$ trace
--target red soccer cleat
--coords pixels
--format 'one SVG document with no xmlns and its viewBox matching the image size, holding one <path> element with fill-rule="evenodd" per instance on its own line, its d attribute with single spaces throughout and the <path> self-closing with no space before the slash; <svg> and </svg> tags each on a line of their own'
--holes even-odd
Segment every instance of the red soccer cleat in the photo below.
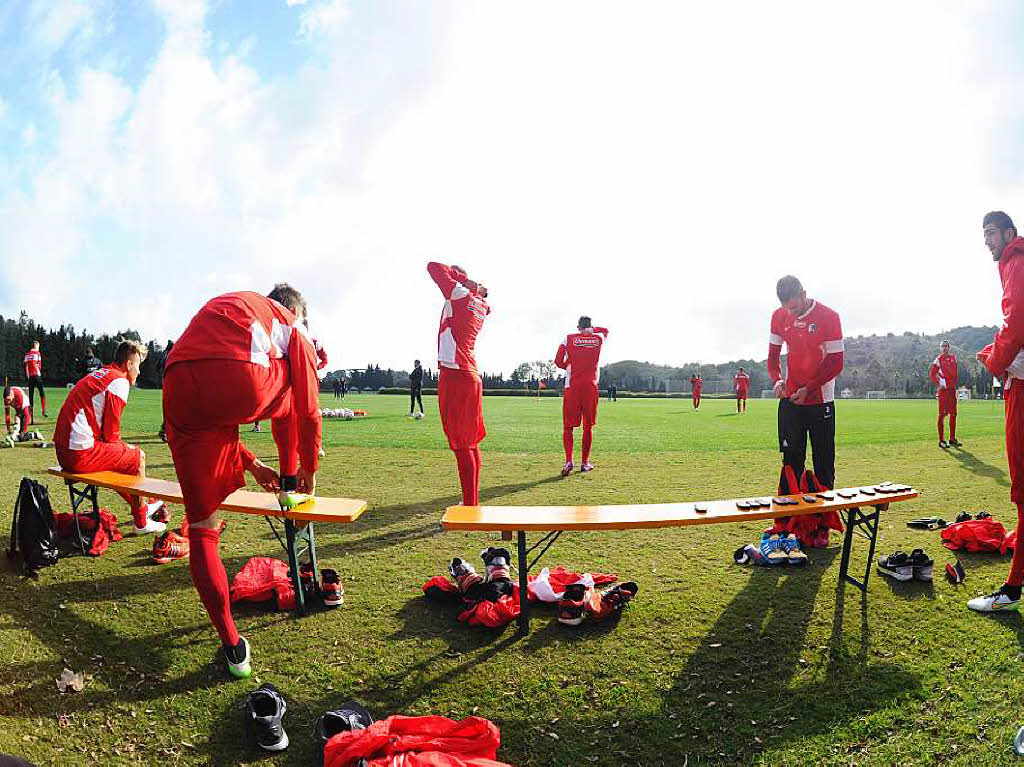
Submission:
<svg viewBox="0 0 1024 767">
<path fill-rule="evenodd" d="M 188 539 L 173 531 L 167 531 L 155 537 L 152 554 L 154 563 L 163 564 L 188 557 L 190 552 L 190 545 Z"/>
<path fill-rule="evenodd" d="M 343 604 L 343 597 L 344 591 L 338 575 L 336 571 L 332 569 L 321 569 L 321 591 L 324 604 L 328 607 L 336 607 Z"/>
</svg>

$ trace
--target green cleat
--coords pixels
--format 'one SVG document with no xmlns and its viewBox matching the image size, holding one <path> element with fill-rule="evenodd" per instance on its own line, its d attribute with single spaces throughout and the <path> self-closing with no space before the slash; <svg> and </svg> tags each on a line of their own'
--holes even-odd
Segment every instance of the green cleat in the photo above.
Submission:
<svg viewBox="0 0 1024 767">
<path fill-rule="evenodd" d="M 305 494 L 292 491 L 281 491 L 278 495 L 278 499 L 280 506 L 283 511 L 289 511 L 303 504 L 310 502 L 314 500 L 314 496 L 309 494 Z"/>
<path fill-rule="evenodd" d="M 251 655 L 249 643 L 244 637 L 240 637 L 238 645 L 234 647 L 224 647 L 224 654 L 228 664 L 228 668 L 231 675 L 237 678 L 242 679 L 250 677 L 252 673 L 251 662 Z"/>
</svg>

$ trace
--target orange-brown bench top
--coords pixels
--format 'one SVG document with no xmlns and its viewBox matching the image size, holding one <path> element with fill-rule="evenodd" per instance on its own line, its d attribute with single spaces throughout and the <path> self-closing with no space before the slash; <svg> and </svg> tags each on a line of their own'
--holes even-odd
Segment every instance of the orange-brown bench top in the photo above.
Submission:
<svg viewBox="0 0 1024 767">
<path fill-rule="evenodd" d="M 368 502 L 358 499 L 319 497 L 288 512 L 282 511 L 273 493 L 238 490 L 231 494 L 217 509 L 222 510 L 250 514 L 287 518 L 296 520 L 341 523 L 354 521 L 364 512 Z M 161 499 L 169 503 L 183 504 L 183 499 L 179 483 L 153 478 L 132 476 L 108 471 L 78 474 L 64 471 L 57 467 L 52 467 L 46 472 L 72 482 L 78 482 L 136 495 Z"/>
<path fill-rule="evenodd" d="M 651 528 L 758 520 L 875 505 L 913 499 L 918 496 L 918 491 L 906 485 L 889 485 L 901 488 L 895 492 L 880 492 L 873 485 L 866 488 L 874 493 L 864 492 L 864 488 L 845 488 L 830 492 L 831 500 L 808 494 L 815 502 L 804 501 L 804 494 L 781 497 L 796 500 L 795 504 L 782 505 L 773 501 L 774 496 L 713 501 L 653 504 L 577 506 L 450 506 L 443 515 L 442 526 L 447 530 L 523 531 L 590 530 Z M 736 504 L 753 500 L 768 501 L 770 505 L 744 509 Z"/>
</svg>

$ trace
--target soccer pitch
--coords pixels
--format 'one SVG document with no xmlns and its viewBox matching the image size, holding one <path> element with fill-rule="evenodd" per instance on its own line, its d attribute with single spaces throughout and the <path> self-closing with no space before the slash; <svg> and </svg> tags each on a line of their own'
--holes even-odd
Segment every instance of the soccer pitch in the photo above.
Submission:
<svg viewBox="0 0 1024 767">
<path fill-rule="evenodd" d="M 965 600 L 1002 584 L 1010 558 L 960 553 L 969 577 L 958 589 L 941 577 L 949 555 L 934 532 L 907 529 L 908 519 L 986 509 L 1012 530 L 1000 402 L 961 402 L 958 434 L 966 448 L 941 452 L 937 445 L 935 401 L 841 401 L 837 403 L 837 481 L 842 486 L 894 481 L 915 484 L 922 496 L 882 514 L 877 553 L 924 548 L 936 561 L 936 582 L 897 584 L 873 573 L 867 598 L 851 587 L 837 602 L 839 536 L 802 571 L 735 566 L 731 554 L 740 544 L 756 541 L 763 523 L 563 535 L 542 563 L 617 574 L 641 588 L 619 623 L 562 627 L 551 609 L 537 609 L 530 637 L 467 628 L 455 621 L 455 611 L 426 601 L 419 587 L 457 555 L 472 560 L 498 536 L 441 532 L 443 508 L 458 501 L 456 468 L 441 431 L 435 398 L 424 398 L 428 417 L 412 421 L 405 396 L 323 396 L 324 406 L 363 407 L 369 417 L 351 422 L 326 420 L 318 493 L 366 498 L 371 508 L 356 524 L 316 526 L 321 565 L 338 569 L 346 589 L 344 606 L 299 620 L 252 604 L 234 607 L 239 630 L 252 641 L 254 679 L 234 682 L 224 670 L 217 639 L 191 584 L 186 561 L 155 567 L 149 557 L 152 538 L 125 537 L 100 558 L 70 557 L 25 583 L 6 568 L 0 586 L 0 747 L 41 764 L 318 764 L 311 725 L 322 712 L 354 698 L 380 718 L 393 713 L 487 716 L 502 729 L 501 759 L 515 765 L 674 765 L 705 763 L 998 764 L 1016 761 L 1009 744 L 1024 719 L 1024 627 L 1016 613 L 990 618 L 968 613 Z M 688 399 L 601 401 L 593 455 L 597 471 L 562 479 L 560 399 L 486 397 L 481 499 L 499 504 L 646 503 L 771 494 L 779 477 L 775 402 L 751 399 L 748 415 L 737 415 L 732 400 L 705 400 L 695 413 Z M 284 723 L 293 745 L 277 756 L 248 748 L 241 734 L 243 696 L 262 681 L 272 681 L 289 701 Z M 134 391 L 122 422 L 126 439 L 143 443 L 151 475 L 174 479 L 168 448 L 154 437 L 161 420 L 159 391 Z M 227 514 L 221 550 L 230 578 L 253 556 L 283 553 L 263 519 Z M 9 520 L 20 478 L 55 464 L 54 452 L 21 446 L 0 452 L 1 530 Z M 54 681 L 65 666 L 89 675 L 84 692 L 60 694 Z M 269 428 L 256 435 L 244 428 L 243 437 L 262 459 L 277 461 Z M 128 507 L 112 493 L 101 492 L 101 504 L 129 523 Z M 65 488 L 45 478 L 56 511 L 69 510 Z M 867 542 L 856 540 L 851 573 L 863 568 Z M 64 393 L 50 391 L 51 416 L 55 416 Z M 50 437 L 54 418 L 38 426 Z"/>
</svg>

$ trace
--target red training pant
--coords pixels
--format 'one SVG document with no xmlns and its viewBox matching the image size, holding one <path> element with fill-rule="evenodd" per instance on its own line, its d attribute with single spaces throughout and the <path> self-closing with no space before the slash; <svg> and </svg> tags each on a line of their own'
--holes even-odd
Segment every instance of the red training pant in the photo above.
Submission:
<svg viewBox="0 0 1024 767">
<path fill-rule="evenodd" d="M 1024 547 L 1022 539 L 1022 530 L 1024 530 L 1024 380 L 1016 379 L 1008 379 L 1004 391 L 1005 411 L 1006 448 L 1011 484 L 1011 500 L 1017 505 L 1018 513 L 1017 539 L 1015 543 L 1010 573 L 1007 581 L 1007 585 L 1020 586 L 1024 581 Z"/>
</svg>

